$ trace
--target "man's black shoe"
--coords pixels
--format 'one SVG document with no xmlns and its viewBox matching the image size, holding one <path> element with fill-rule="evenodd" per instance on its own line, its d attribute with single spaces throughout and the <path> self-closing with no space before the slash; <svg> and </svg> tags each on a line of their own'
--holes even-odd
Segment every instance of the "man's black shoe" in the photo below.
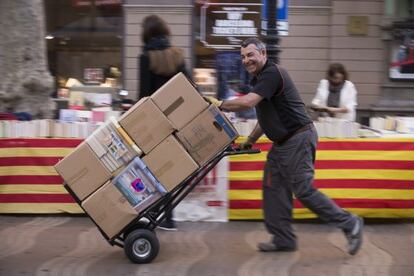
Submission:
<svg viewBox="0 0 414 276">
<path fill-rule="evenodd" d="M 258 243 L 257 247 L 259 251 L 264 252 L 292 252 L 297 250 L 297 248 L 295 247 L 280 247 L 275 244 L 271 242 L 265 242 L 261 243 Z"/>
<path fill-rule="evenodd" d="M 362 218 L 360 217 L 356 217 L 356 222 L 351 232 L 345 232 L 345 235 L 347 239 L 348 243 L 348 253 L 351 255 L 355 255 L 359 250 L 362 244 L 363 236 L 363 228 L 364 222 Z"/>
</svg>

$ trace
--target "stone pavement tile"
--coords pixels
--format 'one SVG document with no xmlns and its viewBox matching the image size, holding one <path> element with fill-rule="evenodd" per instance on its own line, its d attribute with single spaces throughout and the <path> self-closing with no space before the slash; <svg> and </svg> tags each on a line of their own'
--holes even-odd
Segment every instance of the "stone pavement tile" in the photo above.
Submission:
<svg viewBox="0 0 414 276">
<path fill-rule="evenodd" d="M 361 250 L 356 256 L 351 256 L 346 253 L 346 241 L 341 231 L 325 224 L 302 222 L 294 224 L 298 238 L 299 251 L 286 253 L 259 253 L 256 248 L 257 242 L 269 239 L 262 222 L 234 221 L 226 223 L 184 222 L 178 223 L 178 231 L 174 232 L 160 231 L 156 232 L 161 244 L 159 255 L 151 264 L 139 265 L 131 263 L 124 254 L 123 249 L 109 245 L 88 217 L 46 217 L 0 216 L 0 275 L 170 275 L 187 275 L 191 276 L 234 275 L 246 276 L 311 275 L 386 275 L 399 276 L 414 275 L 414 223 L 366 223 L 365 241 Z"/>
</svg>

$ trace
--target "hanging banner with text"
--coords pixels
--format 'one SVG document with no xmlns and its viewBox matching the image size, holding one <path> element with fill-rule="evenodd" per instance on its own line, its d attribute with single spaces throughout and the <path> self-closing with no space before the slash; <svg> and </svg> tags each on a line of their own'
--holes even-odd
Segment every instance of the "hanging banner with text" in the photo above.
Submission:
<svg viewBox="0 0 414 276">
<path fill-rule="evenodd" d="M 204 46 L 214 48 L 231 48 L 238 47 L 245 38 L 250 37 L 258 36 L 260 32 L 261 7 L 262 5 L 260 1 L 249 1 L 249 3 L 242 2 L 238 3 L 215 3 L 205 2 L 200 8 L 200 40 Z"/>
</svg>

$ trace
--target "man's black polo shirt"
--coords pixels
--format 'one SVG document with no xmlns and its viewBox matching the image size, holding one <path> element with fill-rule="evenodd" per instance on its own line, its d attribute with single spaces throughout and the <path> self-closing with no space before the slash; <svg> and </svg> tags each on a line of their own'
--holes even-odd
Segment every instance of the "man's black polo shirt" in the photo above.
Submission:
<svg viewBox="0 0 414 276">
<path fill-rule="evenodd" d="M 251 84 L 254 87 L 251 91 L 265 98 L 256 106 L 256 111 L 259 123 L 262 129 L 268 138 L 275 142 L 282 140 L 302 127 L 312 122 L 306 111 L 305 106 L 293 82 L 289 76 L 286 70 L 268 61 L 267 61 L 259 74 L 252 79 Z"/>
</svg>

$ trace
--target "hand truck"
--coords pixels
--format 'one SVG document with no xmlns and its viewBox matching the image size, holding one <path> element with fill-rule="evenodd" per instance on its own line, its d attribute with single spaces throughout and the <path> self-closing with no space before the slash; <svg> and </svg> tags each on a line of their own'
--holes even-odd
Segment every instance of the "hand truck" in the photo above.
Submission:
<svg viewBox="0 0 414 276">
<path fill-rule="evenodd" d="M 253 154 L 260 153 L 260 149 L 253 149 L 245 150 L 235 149 L 229 146 L 218 154 L 203 166 L 198 169 L 172 190 L 157 201 L 139 213 L 138 216 L 122 229 L 118 234 L 113 237 L 109 237 L 89 215 L 91 219 L 108 242 L 113 246 L 118 246 L 124 249 L 126 256 L 133 262 L 138 264 L 149 263 L 158 255 L 160 246 L 159 241 L 154 230 L 165 218 L 166 213 L 173 210 L 218 163 L 223 158 L 227 156 L 245 154 Z M 82 209 L 81 202 L 65 182 L 64 186 L 77 202 Z"/>
</svg>

